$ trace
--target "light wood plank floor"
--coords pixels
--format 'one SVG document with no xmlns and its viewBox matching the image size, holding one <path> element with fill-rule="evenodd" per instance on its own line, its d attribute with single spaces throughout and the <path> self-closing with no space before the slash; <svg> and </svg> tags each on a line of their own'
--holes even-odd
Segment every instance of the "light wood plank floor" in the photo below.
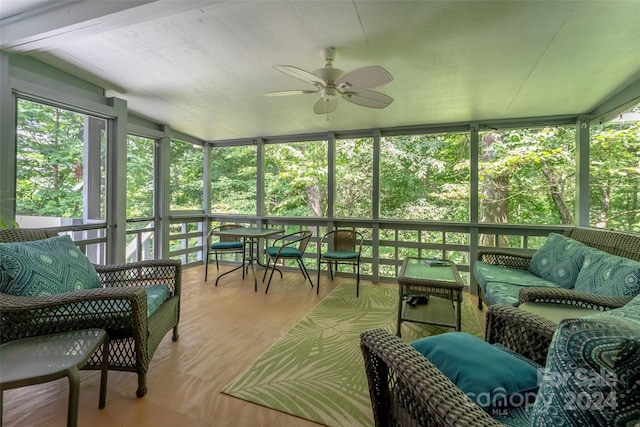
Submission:
<svg viewBox="0 0 640 427">
<path fill-rule="evenodd" d="M 215 264 L 209 268 L 209 282 L 204 282 L 204 266 L 192 267 L 184 270 L 179 341 L 172 342 L 168 333 L 155 353 L 148 374 L 148 394 L 142 398 L 136 398 L 137 377 L 134 373 L 109 372 L 106 409 L 98 410 L 99 371 L 81 371 L 79 426 L 106 427 L 184 427 L 217 426 L 311 427 L 317 424 L 223 394 L 221 390 L 237 376 L 310 310 L 339 283 L 348 282 L 355 283 L 355 279 L 339 278 L 332 282 L 322 275 L 320 295 L 303 280 L 301 273 L 296 271 L 285 272 L 283 280 L 275 275 L 268 294 L 264 294 L 265 285 L 260 282 L 255 294 L 251 272 L 243 282 L 240 271 L 232 273 L 221 280 L 218 287 L 214 286 L 216 275 Z M 3 426 L 66 426 L 68 387 L 66 378 L 49 383 L 4 391 Z M 378 286 L 395 287 L 394 283 L 383 283 Z M 464 298 L 472 298 L 476 307 L 476 297 L 465 294 Z M 479 312 L 478 317 L 483 325 L 484 314 Z M 259 268 L 258 273 L 261 280 L 263 270 Z M 227 269 L 221 266 L 221 273 Z"/>
</svg>

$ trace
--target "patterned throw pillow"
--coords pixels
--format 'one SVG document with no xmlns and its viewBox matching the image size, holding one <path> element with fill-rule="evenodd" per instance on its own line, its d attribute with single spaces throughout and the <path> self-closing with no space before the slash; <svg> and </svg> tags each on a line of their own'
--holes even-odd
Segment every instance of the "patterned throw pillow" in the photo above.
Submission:
<svg viewBox="0 0 640 427">
<path fill-rule="evenodd" d="M 97 288 L 101 286 L 99 278 L 93 266 L 87 257 L 78 249 L 68 235 L 52 237 L 47 239 L 25 242 L 0 244 L 0 267 L 3 271 L 5 282 L 1 284 L 0 292 L 24 296 L 45 296 L 82 289 Z"/>
<path fill-rule="evenodd" d="M 592 293 L 599 295 L 613 297 L 628 297 L 640 294 L 640 262 L 635 261 L 630 259 L 609 254 L 605 252 L 595 249 L 591 249 L 587 253 L 582 267 L 576 281 L 575 290 Z"/>
<path fill-rule="evenodd" d="M 635 425 L 640 417 L 640 393 L 638 389 L 638 380 L 640 376 L 640 322 L 635 319 L 612 316 L 596 315 L 579 319 L 566 319 L 561 321 L 551 344 L 544 373 L 532 411 L 531 425 L 540 426 L 624 426 Z"/>
<path fill-rule="evenodd" d="M 536 251 L 531 260 L 528 269 L 532 273 L 540 277 L 553 282 L 564 288 L 571 289 L 573 288 L 581 268 L 583 264 L 585 253 L 589 248 L 587 245 L 557 233 L 550 233 L 544 244 Z"/>
</svg>

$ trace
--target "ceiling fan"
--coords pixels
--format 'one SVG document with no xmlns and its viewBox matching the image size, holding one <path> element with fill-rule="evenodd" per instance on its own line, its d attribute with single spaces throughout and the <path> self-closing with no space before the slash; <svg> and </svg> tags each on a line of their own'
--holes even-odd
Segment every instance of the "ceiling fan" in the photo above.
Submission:
<svg viewBox="0 0 640 427">
<path fill-rule="evenodd" d="M 288 65 L 273 65 L 275 69 L 290 76 L 313 85 L 316 89 L 302 90 L 290 90 L 265 93 L 266 97 L 320 93 L 320 98 L 315 103 L 313 109 L 316 114 L 327 114 L 335 111 L 338 105 L 338 95 L 348 101 L 361 106 L 381 109 L 387 107 L 394 99 L 380 92 L 368 90 L 391 82 L 393 78 L 390 73 L 380 66 L 369 66 L 356 69 L 346 73 L 342 70 L 333 67 L 333 62 L 338 51 L 334 47 L 321 49 L 321 55 L 325 62 L 325 66 L 314 71 L 310 72 Z"/>
</svg>

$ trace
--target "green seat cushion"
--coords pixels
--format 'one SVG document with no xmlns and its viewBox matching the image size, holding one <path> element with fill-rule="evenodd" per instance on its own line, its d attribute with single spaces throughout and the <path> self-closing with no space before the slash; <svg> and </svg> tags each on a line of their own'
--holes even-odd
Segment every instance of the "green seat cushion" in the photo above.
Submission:
<svg viewBox="0 0 640 427">
<path fill-rule="evenodd" d="M 536 364 L 522 357 L 486 342 L 479 338 L 464 332 L 450 332 L 416 340 L 410 344 L 431 362 L 461 390 L 481 407 L 490 412 L 501 406 L 511 403 L 519 404 L 529 400 L 534 396 L 537 389 L 537 380 L 538 370 Z"/>
<path fill-rule="evenodd" d="M 540 426 L 562 425 L 579 427 L 592 426 L 635 426 L 640 418 L 640 321 L 636 319 L 604 313 L 580 319 L 566 319 L 561 321 L 549 348 L 546 365 L 537 397 L 532 408 L 531 425 Z"/>
<path fill-rule="evenodd" d="M 0 243 L 0 267 L 3 271 L 4 280 L 0 292 L 24 296 L 47 296 L 72 291 L 102 287 L 100 280 L 93 265 L 85 255 L 79 250 L 70 237 L 65 235 L 41 240 L 11 243 Z"/>
<path fill-rule="evenodd" d="M 222 250 L 237 249 L 241 249 L 245 246 L 243 242 L 238 242 L 232 241 L 234 242 L 217 242 L 210 245 L 211 250 Z"/>
<path fill-rule="evenodd" d="M 582 267 L 576 281 L 575 290 L 592 293 L 599 295 L 613 297 L 628 297 L 640 294 L 640 262 L 610 254 L 596 249 L 592 249 L 586 253 Z"/>
<path fill-rule="evenodd" d="M 280 257 L 285 257 L 298 258 L 302 257 L 302 253 L 298 250 L 292 247 L 284 247 L 280 253 Z M 276 257 L 281 247 L 277 247 L 272 246 L 267 248 L 267 254 L 272 257 Z"/>
<path fill-rule="evenodd" d="M 551 281 L 564 288 L 571 289 L 574 287 L 577 278 L 583 264 L 586 252 L 590 249 L 587 245 L 557 233 L 550 233 L 542 246 L 533 255 L 528 267 L 530 272 L 544 279 Z"/>
<path fill-rule="evenodd" d="M 144 287 L 147 294 L 147 317 L 149 318 L 169 297 L 168 285 L 150 285 Z"/>
<path fill-rule="evenodd" d="M 488 304 L 504 304 L 516 306 L 519 300 L 519 292 L 521 287 L 558 287 L 555 283 L 534 275 L 527 270 L 512 268 L 508 268 L 480 261 L 475 261 L 473 269 L 473 274 L 484 294 L 484 298 Z"/>
<path fill-rule="evenodd" d="M 352 251 L 328 251 L 322 254 L 323 258 L 341 260 L 352 259 L 354 259 L 358 258 L 358 252 Z"/>
</svg>

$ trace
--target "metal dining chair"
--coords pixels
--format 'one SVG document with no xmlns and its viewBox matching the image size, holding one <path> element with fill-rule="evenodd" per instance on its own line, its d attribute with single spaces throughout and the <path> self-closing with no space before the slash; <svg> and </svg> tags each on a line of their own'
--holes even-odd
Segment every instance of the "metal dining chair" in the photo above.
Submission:
<svg viewBox="0 0 640 427">
<path fill-rule="evenodd" d="M 244 267 L 245 263 L 245 240 L 240 238 L 231 236 L 216 236 L 214 232 L 238 228 L 246 228 L 242 225 L 238 224 L 226 224 L 211 229 L 207 238 L 207 250 L 205 266 L 205 283 L 207 280 L 209 263 L 211 254 L 215 256 L 217 270 L 219 271 L 219 262 L 218 255 L 232 253 L 242 253 L 242 263 L 240 267 L 238 267 L 231 271 L 237 270 L 239 268 L 243 268 L 243 278 L 244 280 L 245 271 Z"/>
<path fill-rule="evenodd" d="M 282 272 L 276 268 L 277 262 L 281 260 L 294 259 L 298 264 L 303 275 L 309 282 L 312 288 L 313 286 L 312 281 L 303 261 L 303 256 L 312 235 L 311 231 L 305 230 L 285 235 L 273 241 L 273 245 L 266 248 L 267 262 L 265 272 L 263 278 L 263 283 L 266 277 L 267 272 L 271 267 L 271 274 L 265 292 L 267 294 L 273 275 L 274 271 L 278 270 L 282 279 Z M 269 264 L 273 261 L 273 265 Z"/>
<path fill-rule="evenodd" d="M 355 265 L 357 272 L 357 279 L 356 296 L 359 297 L 360 267 L 360 258 L 363 239 L 363 235 L 358 231 L 346 229 L 340 229 L 329 232 L 322 237 L 318 252 L 318 262 L 317 293 L 319 293 L 321 263 L 327 264 L 332 281 L 334 279 L 333 266 L 337 272 L 339 264 Z M 327 251 L 322 252 L 323 243 L 327 245 Z"/>
</svg>

